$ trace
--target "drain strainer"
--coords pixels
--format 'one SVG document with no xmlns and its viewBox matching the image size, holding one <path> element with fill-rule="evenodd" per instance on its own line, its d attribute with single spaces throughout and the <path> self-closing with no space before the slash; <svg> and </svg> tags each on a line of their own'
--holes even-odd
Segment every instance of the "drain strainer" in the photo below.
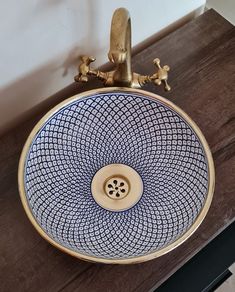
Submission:
<svg viewBox="0 0 235 292">
<path fill-rule="evenodd" d="M 105 184 L 105 191 L 109 198 L 110 197 L 112 199 L 123 199 L 129 192 L 129 184 L 126 178 L 125 178 L 121 176 L 115 176 L 108 179 Z"/>
<path fill-rule="evenodd" d="M 91 188 L 93 197 L 96 202 L 102 207 L 109 210 L 114 211 L 120 211 L 125 210 L 130 208 L 138 202 L 143 192 L 143 184 L 141 178 L 137 172 L 132 168 L 126 165 L 122 164 L 110 164 L 100 169 L 95 175 L 92 181 Z"/>
</svg>

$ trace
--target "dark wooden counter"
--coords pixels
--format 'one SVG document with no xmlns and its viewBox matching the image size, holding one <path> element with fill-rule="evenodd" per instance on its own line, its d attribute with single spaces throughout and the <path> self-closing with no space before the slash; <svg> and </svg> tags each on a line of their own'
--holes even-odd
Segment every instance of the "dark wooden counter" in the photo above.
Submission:
<svg viewBox="0 0 235 292">
<path fill-rule="evenodd" d="M 45 110 L 43 104 L 38 114 L 3 136 L 0 141 L 0 183 L 1 187 L 0 198 L 0 291 L 34 292 L 59 291 L 113 291 L 147 291 L 154 286 L 158 286 L 232 222 L 235 217 L 235 50 L 235 28 L 214 11 L 210 10 L 203 15 L 133 56 L 133 69 L 142 73 L 150 73 L 155 69 L 151 62 L 155 57 L 159 57 L 164 65 L 168 63 L 171 67 L 169 83 L 172 87 L 172 92 L 165 94 L 162 89 L 149 85 L 145 89 L 168 97 L 188 113 L 199 126 L 207 139 L 214 156 L 216 171 L 216 189 L 212 205 L 206 218 L 194 235 L 183 244 L 175 250 L 155 260 L 141 264 L 125 266 L 118 266 L 86 263 L 71 257 L 59 251 L 50 245 L 38 235 L 27 218 L 20 203 L 17 186 L 17 170 L 20 153 L 24 142 L 30 130 Z M 71 94 L 100 85 L 96 82 L 78 89 L 76 84 L 50 98 L 50 107 Z"/>
</svg>

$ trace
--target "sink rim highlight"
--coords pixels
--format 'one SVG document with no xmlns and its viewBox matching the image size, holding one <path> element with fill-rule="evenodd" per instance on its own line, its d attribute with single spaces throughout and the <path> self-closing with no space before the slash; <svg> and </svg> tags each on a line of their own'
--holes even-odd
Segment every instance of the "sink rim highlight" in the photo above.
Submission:
<svg viewBox="0 0 235 292">
<path fill-rule="evenodd" d="M 90 90 L 73 96 L 65 100 L 54 107 L 45 114 L 34 127 L 27 139 L 21 154 L 18 171 L 18 183 L 21 200 L 25 211 L 30 221 L 41 236 L 51 244 L 62 251 L 75 257 L 87 261 L 111 264 L 130 264 L 144 262 L 158 257 L 165 254 L 180 245 L 194 233 L 203 221 L 209 209 L 213 197 L 215 182 L 215 173 L 213 160 L 211 152 L 206 140 L 201 131 L 195 123 L 183 110 L 167 99 L 156 94 L 140 89 L 134 89 L 122 87 L 109 87 L 107 88 L 102 88 Z M 174 241 L 166 246 L 148 254 L 134 257 L 119 259 L 112 259 L 90 256 L 72 250 L 60 244 L 49 236 L 39 224 L 32 213 L 27 198 L 24 181 L 24 170 L 28 152 L 35 137 L 42 127 L 52 115 L 65 106 L 76 100 L 96 94 L 103 93 L 115 93 L 113 92 L 136 94 L 142 95 L 159 101 L 177 113 L 190 125 L 200 141 L 203 148 L 208 165 L 208 190 L 204 205 L 201 209 L 195 221 L 184 234 Z"/>
</svg>

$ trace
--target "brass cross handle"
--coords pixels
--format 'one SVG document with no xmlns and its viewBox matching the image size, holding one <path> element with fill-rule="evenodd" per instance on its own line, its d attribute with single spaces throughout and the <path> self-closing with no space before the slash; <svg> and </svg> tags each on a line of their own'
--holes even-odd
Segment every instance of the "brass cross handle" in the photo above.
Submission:
<svg viewBox="0 0 235 292">
<path fill-rule="evenodd" d="M 78 71 L 79 71 L 78 75 L 75 76 L 74 79 L 77 82 L 87 82 L 88 80 L 88 75 L 91 75 L 90 64 L 90 63 L 95 61 L 96 59 L 94 57 L 88 56 L 82 56 L 81 59 L 81 63 L 78 67 Z"/>
<path fill-rule="evenodd" d="M 169 91 L 171 88 L 168 83 L 168 72 L 170 69 L 171 68 L 167 65 L 164 65 L 162 68 L 160 64 L 160 60 L 161 59 L 157 58 L 153 60 L 154 66 L 155 64 L 158 69 L 157 72 L 150 77 L 153 82 L 157 85 L 161 85 L 163 81 L 164 85 L 164 87 L 166 91 Z"/>
</svg>

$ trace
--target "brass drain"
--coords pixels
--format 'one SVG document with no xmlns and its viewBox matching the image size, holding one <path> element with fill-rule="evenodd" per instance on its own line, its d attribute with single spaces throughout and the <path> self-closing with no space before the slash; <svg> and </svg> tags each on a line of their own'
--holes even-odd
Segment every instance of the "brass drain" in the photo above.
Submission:
<svg viewBox="0 0 235 292">
<path fill-rule="evenodd" d="M 120 211 L 128 209 L 135 205 L 139 200 L 143 192 L 143 185 L 142 180 L 138 173 L 132 168 L 126 165 L 122 164 L 110 164 L 100 169 L 95 175 L 92 181 L 91 185 L 91 189 L 94 200 L 102 207 L 108 210 L 115 211 Z"/>
<path fill-rule="evenodd" d="M 110 178 L 105 182 L 105 191 L 108 197 L 112 198 L 113 199 L 122 199 L 128 194 L 129 190 L 129 184 L 127 180 L 123 177 L 119 176 L 115 176 Z"/>
</svg>

